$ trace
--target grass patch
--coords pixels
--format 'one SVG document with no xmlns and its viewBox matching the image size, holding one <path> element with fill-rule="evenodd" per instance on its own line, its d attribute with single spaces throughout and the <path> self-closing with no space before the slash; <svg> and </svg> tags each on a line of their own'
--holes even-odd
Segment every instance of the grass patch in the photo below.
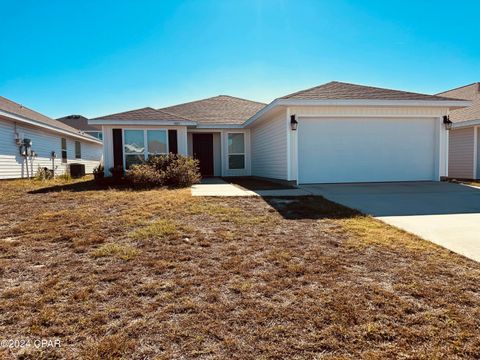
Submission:
<svg viewBox="0 0 480 360">
<path fill-rule="evenodd" d="M 0 349 L 0 358 L 102 359 L 117 358 L 160 359 L 183 358 L 286 358 L 290 359 L 335 358 L 414 358 L 480 358 L 480 265 L 416 237 L 319 197 L 281 198 L 192 198 L 189 190 L 140 190 L 100 187 L 91 182 L 72 180 L 72 184 L 52 188 L 49 182 L 20 181 L 0 182 L 0 276 L 0 332 L 9 338 L 62 338 L 62 347 L 46 351 L 33 349 L 27 355 L 20 349 Z"/>
<path fill-rule="evenodd" d="M 102 257 L 116 257 L 125 260 L 130 260 L 136 257 L 140 253 L 137 249 L 131 246 L 122 244 L 113 243 L 109 243 L 101 246 L 97 249 L 93 251 L 92 256 L 97 258 Z"/>
<path fill-rule="evenodd" d="M 137 240 L 150 239 L 160 239 L 165 237 L 178 235 L 179 232 L 175 223 L 169 220 L 161 219 L 155 221 L 152 223 L 143 227 L 136 229 L 128 235 L 133 239 Z"/>
</svg>

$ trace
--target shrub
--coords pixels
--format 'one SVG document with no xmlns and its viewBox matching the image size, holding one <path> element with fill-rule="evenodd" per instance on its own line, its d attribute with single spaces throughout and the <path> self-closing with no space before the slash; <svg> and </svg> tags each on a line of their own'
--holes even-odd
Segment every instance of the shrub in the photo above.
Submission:
<svg viewBox="0 0 480 360">
<path fill-rule="evenodd" d="M 50 180 L 54 178 L 54 174 L 53 171 L 45 167 L 38 167 L 35 177 L 35 180 L 45 181 L 46 180 Z"/>
<path fill-rule="evenodd" d="M 199 182 L 201 178 L 199 171 L 199 165 L 198 161 L 190 157 L 169 153 L 171 154 L 152 157 L 145 164 L 135 165 L 126 173 L 126 178 L 135 185 L 142 186 L 157 186 L 180 187 L 187 187 Z"/>
<path fill-rule="evenodd" d="M 93 174 L 95 179 L 99 179 L 104 177 L 104 168 L 102 164 L 99 164 L 98 166 L 93 169 Z"/>
</svg>

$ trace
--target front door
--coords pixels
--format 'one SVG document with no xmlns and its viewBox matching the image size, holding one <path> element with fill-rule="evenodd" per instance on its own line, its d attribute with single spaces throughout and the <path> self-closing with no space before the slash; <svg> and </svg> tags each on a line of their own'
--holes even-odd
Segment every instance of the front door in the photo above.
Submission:
<svg viewBox="0 0 480 360">
<path fill-rule="evenodd" d="M 213 146 L 213 134 L 194 133 L 192 134 L 193 146 L 193 154 L 194 158 L 199 160 L 200 166 L 200 172 L 203 177 L 213 176 L 214 174 Z"/>
</svg>

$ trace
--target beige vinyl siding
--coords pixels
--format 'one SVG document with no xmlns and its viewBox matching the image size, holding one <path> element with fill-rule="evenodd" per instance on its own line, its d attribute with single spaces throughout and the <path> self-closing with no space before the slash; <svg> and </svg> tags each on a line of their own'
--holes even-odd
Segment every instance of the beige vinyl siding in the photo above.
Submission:
<svg viewBox="0 0 480 360">
<path fill-rule="evenodd" d="M 20 155 L 18 147 L 15 143 L 14 137 L 15 129 L 15 123 L 8 120 L 0 119 L 0 179 L 21 178 L 27 176 L 27 165 L 29 175 L 34 175 L 39 167 L 43 167 L 52 168 L 51 152 L 55 150 L 57 157 L 54 163 L 56 170 L 56 174 L 64 173 L 69 163 L 84 163 L 86 173 L 91 173 L 94 167 L 98 166 L 102 156 L 102 145 L 89 142 L 81 141 L 82 159 L 75 159 L 75 139 L 70 137 L 31 126 L 16 124 L 16 132 L 27 138 L 32 139 L 32 149 L 38 156 L 27 163 L 25 159 Z M 67 139 L 67 163 L 62 165 L 61 152 L 61 139 L 62 137 Z"/>
<path fill-rule="evenodd" d="M 476 170 L 476 179 L 480 179 L 480 127 L 478 127 L 476 128 L 477 134 L 477 140 L 476 159 L 477 163 Z"/>
<path fill-rule="evenodd" d="M 456 129 L 449 131 L 449 177 L 462 178 L 470 178 L 474 177 L 474 127 L 469 127 L 471 128 Z"/>
<path fill-rule="evenodd" d="M 252 175 L 255 176 L 269 178 L 286 180 L 288 176 L 287 159 L 287 137 L 286 110 L 278 113 L 270 118 L 260 121 L 259 124 L 251 129 L 252 166 Z"/>
</svg>

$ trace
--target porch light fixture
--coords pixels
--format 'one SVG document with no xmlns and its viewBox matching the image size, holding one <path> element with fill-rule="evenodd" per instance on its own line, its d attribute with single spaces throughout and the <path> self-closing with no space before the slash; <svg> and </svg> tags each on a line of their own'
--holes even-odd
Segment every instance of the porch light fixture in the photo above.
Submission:
<svg viewBox="0 0 480 360">
<path fill-rule="evenodd" d="M 448 115 L 444 115 L 446 116 L 443 116 L 443 122 L 445 126 L 446 130 L 451 130 L 453 124 L 451 120 L 450 120 Z"/>
<path fill-rule="evenodd" d="M 291 129 L 294 131 L 296 131 L 298 126 L 298 121 L 296 119 L 296 115 L 291 115 L 291 122 L 290 120 Z"/>
</svg>

